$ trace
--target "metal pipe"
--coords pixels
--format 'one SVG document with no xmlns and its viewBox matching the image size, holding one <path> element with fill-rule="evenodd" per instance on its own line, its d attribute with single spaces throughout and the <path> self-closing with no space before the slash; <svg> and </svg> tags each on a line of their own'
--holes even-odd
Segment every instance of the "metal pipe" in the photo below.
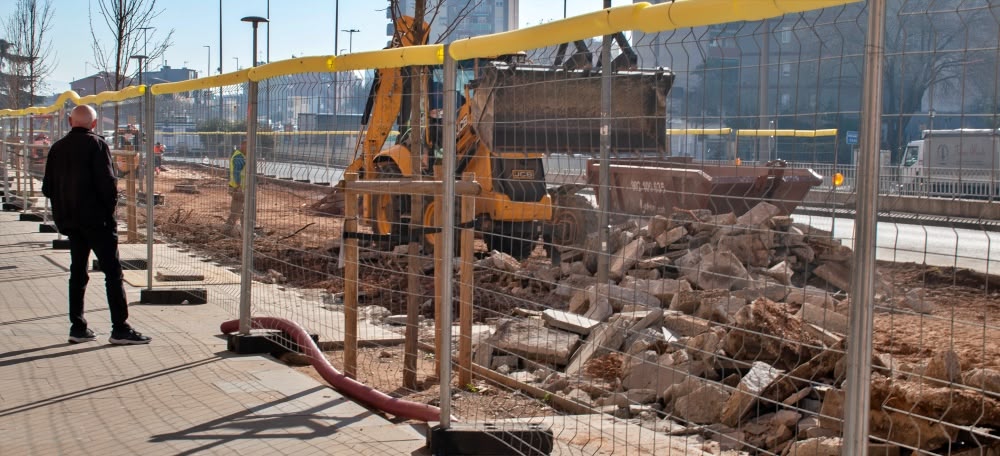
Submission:
<svg viewBox="0 0 1000 456">
<path fill-rule="evenodd" d="M 453 261 L 455 240 L 454 215 L 456 192 L 455 188 L 457 136 L 456 128 L 457 114 L 456 110 L 457 96 L 456 90 L 457 68 L 456 61 L 449 54 L 450 46 L 446 44 L 444 48 L 443 91 L 443 123 L 442 138 L 444 138 L 442 171 L 443 191 L 441 214 L 442 225 L 441 248 L 443 275 L 444 279 L 439 283 L 441 287 L 441 325 L 439 329 L 442 342 L 441 353 L 436 354 L 440 357 L 440 426 L 446 429 L 450 427 L 451 401 L 451 359 L 452 295 Z"/>
<path fill-rule="evenodd" d="M 153 148 L 155 128 L 148 128 L 149 137 L 145 144 L 145 148 L 146 198 L 146 221 L 147 227 L 146 231 L 147 275 L 147 290 L 152 290 L 154 263 L 153 249 L 154 227 L 155 183 L 155 160 Z M 150 90 L 144 93 L 145 110 L 144 115 L 144 121 L 153 125 L 155 117 L 154 97 Z"/>
<path fill-rule="evenodd" d="M 851 307 L 849 317 L 849 340 L 846 363 L 847 367 L 843 449 L 844 454 L 863 456 L 868 455 L 870 402 L 870 389 L 873 319 L 875 263 L 877 226 L 877 198 L 879 170 L 878 160 L 881 141 L 882 86 L 884 49 L 885 0 L 870 0 L 868 4 L 869 21 L 865 49 L 860 144 L 857 182 L 858 196 L 855 227 L 855 264 L 851 277 Z"/>
<path fill-rule="evenodd" d="M 611 63 L 610 50 L 612 37 L 606 34 L 602 39 L 601 62 L 602 66 L 601 87 L 600 151 L 599 186 L 598 205 L 599 203 L 598 224 L 599 247 L 597 279 L 599 284 L 607 284 L 609 279 L 609 261 L 610 257 L 609 232 L 610 187 L 610 166 L 609 161 L 611 140 L 610 135 L 611 85 Z M 611 0 L 604 0 L 604 9 L 611 8 Z"/>
<path fill-rule="evenodd" d="M 256 209 L 256 176 L 257 172 L 256 161 L 257 123 L 258 82 L 250 80 L 248 84 L 247 141 L 244 172 L 246 176 L 242 225 L 241 283 L 239 321 L 239 333 L 246 335 L 250 333 L 251 325 L 251 297 L 253 274 L 253 243 Z M 253 39 L 252 52 L 255 57 L 257 53 L 257 33 L 259 21 L 264 23 L 267 19 L 256 17 L 244 17 L 242 21 L 251 22 L 253 31 Z M 252 66 L 256 66 L 256 57 Z"/>
</svg>

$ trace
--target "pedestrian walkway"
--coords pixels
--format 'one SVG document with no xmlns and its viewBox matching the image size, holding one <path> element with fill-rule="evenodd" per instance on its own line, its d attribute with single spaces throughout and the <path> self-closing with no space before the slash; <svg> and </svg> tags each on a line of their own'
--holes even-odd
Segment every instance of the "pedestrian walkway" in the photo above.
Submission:
<svg viewBox="0 0 1000 456">
<path fill-rule="evenodd" d="M 67 344 L 69 323 L 67 317 L 68 251 L 50 249 L 55 234 L 38 234 L 38 222 L 18 222 L 18 213 L 0 213 L 0 455 L 224 454 L 271 455 L 347 454 L 358 455 L 427 454 L 423 434 L 407 424 L 394 424 L 341 396 L 334 390 L 268 356 L 238 356 L 226 351 L 226 341 L 219 332 L 219 323 L 234 318 L 210 300 L 205 306 L 159 306 L 131 303 L 130 322 L 141 332 L 154 338 L 149 346 L 114 346 L 107 343 L 110 322 L 101 272 L 92 273 L 86 299 L 87 319 L 99 336 L 98 341 L 75 345 Z M 125 286 L 131 301 L 138 301 L 139 289 Z"/>
</svg>

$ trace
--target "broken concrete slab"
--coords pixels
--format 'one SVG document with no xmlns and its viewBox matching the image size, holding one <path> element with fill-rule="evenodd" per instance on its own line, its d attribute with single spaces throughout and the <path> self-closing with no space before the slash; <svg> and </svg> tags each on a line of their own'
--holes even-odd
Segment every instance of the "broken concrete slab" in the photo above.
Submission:
<svg viewBox="0 0 1000 456">
<path fill-rule="evenodd" d="M 780 209 L 775 205 L 765 202 L 761 202 L 736 219 L 736 225 L 754 226 L 759 226 L 780 213 Z"/>
<path fill-rule="evenodd" d="M 974 368 L 964 373 L 962 378 L 963 384 L 970 387 L 980 389 L 989 393 L 1000 394 L 1000 372 L 992 369 L 984 368 Z"/>
<path fill-rule="evenodd" d="M 928 362 L 927 366 L 924 371 L 924 380 L 929 384 L 935 386 L 945 386 L 949 384 L 958 383 L 962 382 L 961 373 L 962 371 L 959 356 L 953 350 L 943 350 L 934 354 Z"/>
<path fill-rule="evenodd" d="M 800 308 L 798 315 L 803 321 L 814 325 L 825 330 L 844 335 L 848 333 L 848 320 L 847 316 L 835 312 L 831 309 L 827 309 L 810 304 L 804 303 Z"/>
<path fill-rule="evenodd" d="M 608 323 L 603 323 L 593 330 L 580 349 L 574 353 L 572 359 L 567 366 L 565 370 L 566 375 L 572 377 L 578 376 L 583 370 L 585 363 L 594 357 L 599 356 L 602 352 L 615 351 L 619 351 L 626 338 L 625 330 L 629 324 L 627 319 L 617 318 Z"/>
<path fill-rule="evenodd" d="M 850 286 L 851 280 L 849 267 L 840 263 L 825 263 L 812 270 L 813 274 L 824 280 L 831 285 L 841 290 L 850 291 Z"/>
<path fill-rule="evenodd" d="M 926 290 L 923 288 L 913 288 L 908 291 L 902 299 L 902 301 L 905 306 L 918 313 L 925 314 L 932 314 L 936 309 L 935 304 L 927 298 Z"/>
<path fill-rule="evenodd" d="M 582 335 L 590 334 L 591 330 L 602 322 L 596 320 L 592 320 L 583 316 L 567 312 L 551 309 L 547 309 L 542 312 L 542 318 L 546 323 L 550 327 L 563 330 Z"/>
<path fill-rule="evenodd" d="M 663 315 L 663 328 L 670 331 L 672 334 L 681 336 L 692 337 L 711 330 L 711 322 L 709 321 L 686 315 L 680 312 L 672 311 L 666 311 Z"/>
<path fill-rule="evenodd" d="M 645 293 L 656 297 L 659 301 L 659 306 L 669 306 L 675 294 L 686 291 L 691 291 L 692 288 L 689 282 L 685 280 L 666 279 L 646 280 L 626 277 L 621 283 L 620 287 Z"/>
<path fill-rule="evenodd" d="M 761 392 L 781 376 L 783 371 L 763 362 L 754 362 L 749 372 L 743 376 L 735 392 L 727 401 L 721 412 L 720 421 L 727 426 L 737 427 L 745 416 L 757 402 Z"/>
<path fill-rule="evenodd" d="M 678 241 L 688 234 L 687 229 L 683 226 L 678 226 L 666 231 L 665 231 L 653 237 L 660 248 L 665 248 Z"/>
<path fill-rule="evenodd" d="M 639 238 L 634 240 L 618 251 L 612 257 L 608 269 L 609 277 L 617 282 L 621 280 L 625 272 L 633 267 L 646 252 L 646 240 Z"/>
<path fill-rule="evenodd" d="M 688 394 L 676 399 L 673 408 L 673 413 L 688 421 L 698 424 L 709 424 L 718 422 L 723 405 L 729 400 L 730 393 L 718 387 L 708 384 L 703 384 Z"/>
<path fill-rule="evenodd" d="M 731 290 L 735 288 L 745 288 L 749 278 L 748 272 L 740 261 L 733 253 L 726 251 L 717 251 L 710 255 L 701 257 L 700 261 L 694 269 L 686 273 L 683 277 L 702 290 L 716 289 Z"/>
<path fill-rule="evenodd" d="M 492 343 L 497 349 L 509 352 L 536 361 L 565 365 L 569 362 L 570 357 L 580 340 L 579 335 L 562 331 L 554 330 L 524 321 L 506 320 L 499 325 L 495 333 L 491 338 Z"/>
</svg>

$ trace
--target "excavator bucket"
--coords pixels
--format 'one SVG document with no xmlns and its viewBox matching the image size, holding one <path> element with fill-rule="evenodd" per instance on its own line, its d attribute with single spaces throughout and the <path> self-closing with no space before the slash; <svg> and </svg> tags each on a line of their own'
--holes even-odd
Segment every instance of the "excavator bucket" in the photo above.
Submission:
<svg viewBox="0 0 1000 456">
<path fill-rule="evenodd" d="M 488 62 L 478 68 L 471 104 L 474 127 L 493 152 L 598 154 L 600 150 L 601 112 L 601 73 L 587 69 L 569 70 L 559 67 Z M 675 77 L 668 69 L 615 71 L 611 77 L 611 109 L 610 114 L 611 148 L 618 154 L 661 154 L 666 152 L 667 144 L 665 129 L 666 98 Z"/>
</svg>

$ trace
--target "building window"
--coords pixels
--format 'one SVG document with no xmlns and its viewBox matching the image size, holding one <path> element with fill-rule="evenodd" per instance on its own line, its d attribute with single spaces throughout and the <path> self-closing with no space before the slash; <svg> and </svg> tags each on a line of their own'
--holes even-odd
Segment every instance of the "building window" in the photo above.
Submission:
<svg viewBox="0 0 1000 456">
<path fill-rule="evenodd" d="M 792 31 L 790 27 L 782 27 L 779 31 L 779 39 L 782 44 L 787 44 L 791 43 L 792 39 Z"/>
<path fill-rule="evenodd" d="M 791 98 L 790 94 L 786 93 L 782 93 L 780 99 L 780 101 L 781 107 L 786 108 L 790 106 L 791 104 Z"/>
<path fill-rule="evenodd" d="M 783 77 L 790 77 L 791 73 L 791 64 L 789 63 L 783 63 L 781 67 L 781 73 Z"/>
</svg>

